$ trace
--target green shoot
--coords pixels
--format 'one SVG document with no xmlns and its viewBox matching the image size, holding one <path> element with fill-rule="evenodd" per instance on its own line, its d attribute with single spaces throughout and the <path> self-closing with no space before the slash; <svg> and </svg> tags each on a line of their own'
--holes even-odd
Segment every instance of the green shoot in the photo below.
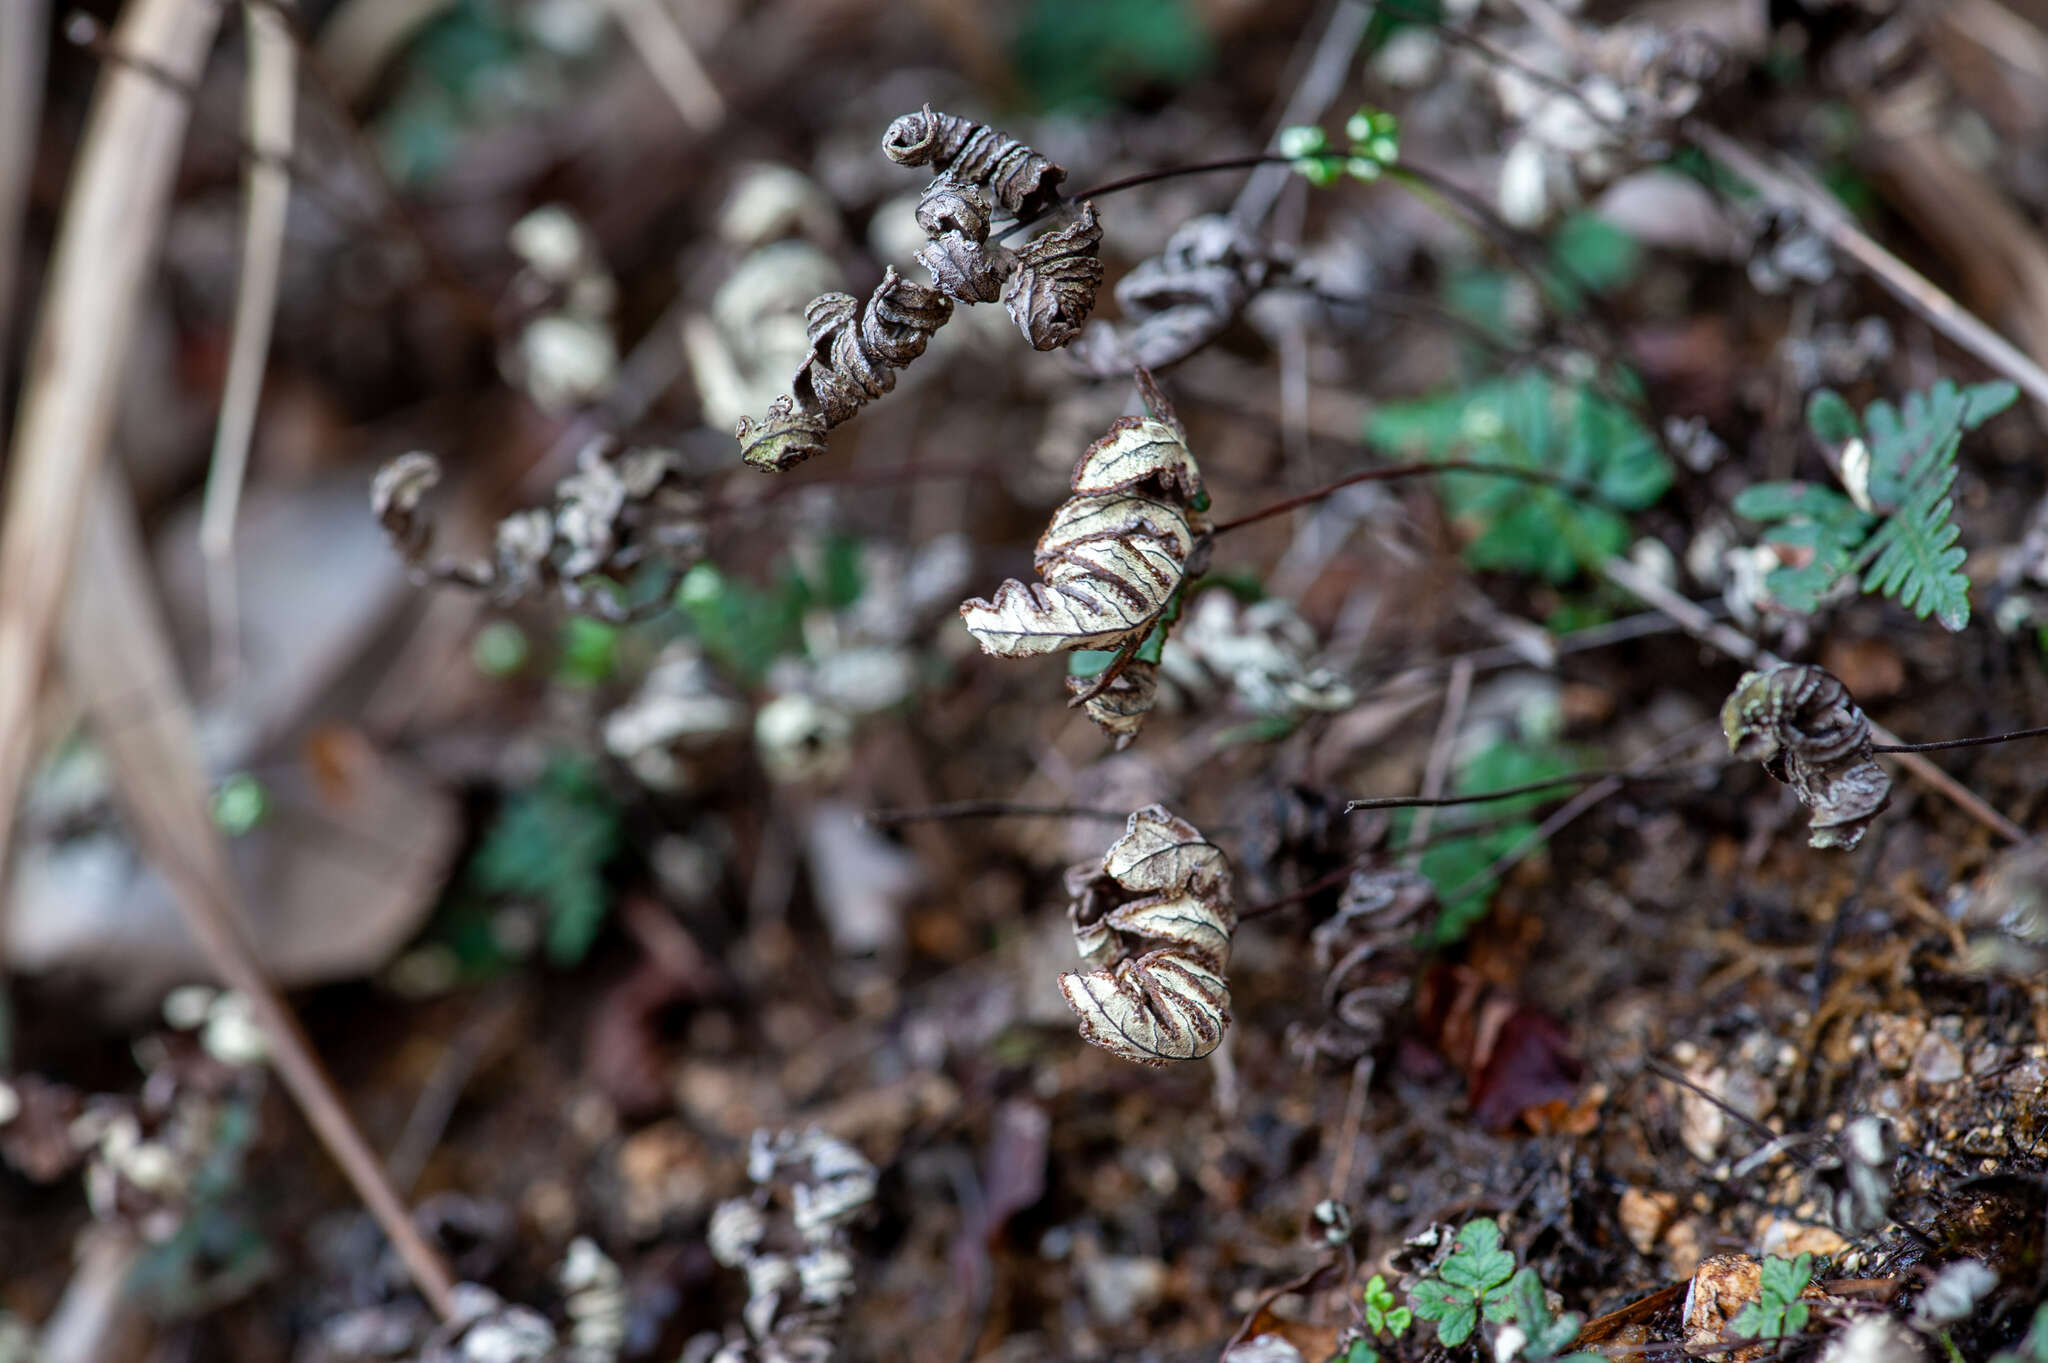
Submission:
<svg viewBox="0 0 2048 1363">
<path fill-rule="evenodd" d="M 1810 1316 L 1810 1307 L 1799 1298 L 1810 1282 L 1813 1257 L 1812 1253 L 1802 1253 L 1794 1260 L 1772 1257 L 1762 1263 L 1759 1299 L 1744 1307 L 1731 1324 L 1736 1334 L 1749 1339 L 1779 1338 L 1803 1330 Z"/>
</svg>

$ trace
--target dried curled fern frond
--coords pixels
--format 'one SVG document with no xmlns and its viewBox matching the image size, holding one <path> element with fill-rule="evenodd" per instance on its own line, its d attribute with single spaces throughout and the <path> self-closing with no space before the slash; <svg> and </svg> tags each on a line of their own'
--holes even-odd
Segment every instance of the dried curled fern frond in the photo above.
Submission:
<svg viewBox="0 0 2048 1363">
<path fill-rule="evenodd" d="M 1007 214 L 1020 220 L 1034 217 L 1059 203 L 1059 186 L 1066 174 L 1062 168 L 1017 139 L 971 119 L 933 111 L 928 104 L 921 111 L 897 118 L 886 132 L 882 148 L 891 161 L 904 166 L 930 165 L 937 174 L 950 174 L 959 182 L 984 187 Z"/>
<path fill-rule="evenodd" d="M 736 431 L 745 461 L 759 467 L 781 471 L 824 451 L 826 431 L 851 417 L 862 406 L 894 388 L 895 372 L 922 354 L 932 334 L 950 318 L 953 303 L 942 292 L 903 278 L 891 267 L 864 305 L 848 294 L 833 292 L 815 298 L 804 313 L 812 350 L 793 378 L 791 393 L 777 398 L 761 423 L 742 417 Z"/>
<path fill-rule="evenodd" d="M 1016 254 L 1015 269 L 1003 291 L 1004 305 L 1032 347 L 1045 352 L 1065 346 L 1080 334 L 1081 327 L 1093 307 L 1104 270 L 1098 257 L 1102 233 L 1091 201 L 1080 204 L 1076 221 L 1035 238 Z"/>
<path fill-rule="evenodd" d="M 756 1187 L 752 1197 L 727 1199 L 714 1210 L 705 1234 L 708 1247 L 718 1264 L 745 1272 L 748 1295 L 739 1330 L 729 1327 L 712 1363 L 786 1363 L 790 1360 L 822 1360 L 835 1357 L 845 1305 L 857 1285 L 848 1228 L 875 1198 L 877 1171 L 858 1149 L 814 1126 L 801 1132 L 756 1130 L 748 1151 L 747 1172 Z"/>
<path fill-rule="evenodd" d="M 1058 207 L 1062 169 L 1018 140 L 967 119 L 925 108 L 894 120 L 884 138 L 884 153 L 900 165 L 931 165 L 937 173 L 921 197 L 915 215 L 929 242 L 916 256 L 933 277 L 932 288 L 902 279 L 892 268 L 864 307 L 847 294 L 823 294 L 805 310 L 812 350 L 794 376 L 791 392 L 773 399 L 763 419 L 740 418 L 736 431 L 746 462 L 768 470 L 783 471 L 824 451 L 827 432 L 894 386 L 894 372 L 922 354 L 932 333 L 949 319 L 953 301 L 970 304 L 1003 300 L 1028 341 L 1039 350 L 1057 349 L 1077 336 L 1102 278 L 1098 251 L 1101 233 L 1091 204 L 1081 204 L 1074 222 L 1045 233 L 1015 253 L 988 240 L 996 220 L 1026 223 Z"/>
<path fill-rule="evenodd" d="M 1113 292 L 1128 321 L 1121 329 L 1105 321 L 1094 324 L 1072 350 L 1083 368 L 1096 376 L 1111 377 L 1138 366 L 1159 370 L 1181 361 L 1222 334 L 1259 292 L 1292 277 L 1292 261 L 1221 213 L 1192 218 L 1173 233 L 1161 254 L 1140 263 L 1121 279 Z"/>
<path fill-rule="evenodd" d="M 1128 742 L 1150 709 L 1156 678 L 1143 670 L 1125 680 L 1133 666 L 1155 666 L 1162 634 L 1148 656 L 1142 652 L 1208 554 L 1207 497 L 1183 433 L 1164 400 L 1143 376 L 1158 416 L 1121 418 L 1081 456 L 1073 476 L 1075 495 L 1057 509 L 1033 556 L 1041 583 L 1003 582 L 992 599 L 973 598 L 959 607 L 963 621 L 987 654 L 1016 657 L 1086 649 L 1111 651 L 1115 656 L 1091 681 L 1076 689 L 1073 701 L 1122 744 Z"/>
<path fill-rule="evenodd" d="M 1219 1045 L 1230 1020 L 1226 969 L 1236 920 L 1231 902 L 1232 882 L 1226 857 L 1188 822 L 1153 804 L 1130 815 L 1125 835 L 1109 848 L 1098 867 L 1086 863 L 1069 869 L 1070 915 L 1081 956 L 1095 969 L 1060 976 L 1063 997 L 1078 1016 L 1082 1039 L 1140 1065 L 1156 1066 L 1206 1056 Z M 1136 943 L 1160 943 L 1138 956 Z"/>
<path fill-rule="evenodd" d="M 420 504 L 442 475 L 439 460 L 418 450 L 389 461 L 373 478 L 371 507 L 392 543 L 408 564 L 428 577 L 487 591 L 504 602 L 552 588 L 570 606 L 616 620 L 626 615 L 619 588 L 633 569 L 650 560 L 666 560 L 677 572 L 701 556 L 703 536 L 697 495 L 678 485 L 675 459 L 667 449 L 634 447 L 613 455 L 608 440 L 598 439 L 579 453 L 577 470 L 557 483 L 550 507 L 516 511 L 498 522 L 492 557 L 465 560 L 431 555 L 435 529 Z"/>
<path fill-rule="evenodd" d="M 1722 709 L 1722 726 L 1733 756 L 1761 761 L 1771 777 L 1791 785 L 1800 802 L 1811 810 L 1811 847 L 1854 849 L 1872 821 L 1889 803 L 1891 781 L 1873 756 L 1869 721 L 1839 678 L 1817 666 L 1797 665 L 1744 675 Z"/>
<path fill-rule="evenodd" d="M 941 174 L 926 187 L 915 214 L 930 242 L 917 252 L 917 258 L 932 275 L 936 286 L 950 297 L 967 304 L 993 302 L 1002 296 L 1005 279 L 1016 267 L 1016 257 L 1004 248 L 987 246 L 992 210 L 981 189 Z"/>
</svg>

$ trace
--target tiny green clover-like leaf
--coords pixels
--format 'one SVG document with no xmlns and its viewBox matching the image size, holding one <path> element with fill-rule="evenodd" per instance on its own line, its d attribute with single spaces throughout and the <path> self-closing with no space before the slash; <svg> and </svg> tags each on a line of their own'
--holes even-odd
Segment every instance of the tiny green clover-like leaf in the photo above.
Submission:
<svg viewBox="0 0 2048 1363">
<path fill-rule="evenodd" d="M 1385 1314 L 1385 1329 L 1396 1339 L 1401 1338 L 1412 1325 L 1414 1318 L 1413 1313 L 1406 1307 L 1396 1307 Z"/>
<path fill-rule="evenodd" d="M 1760 1291 L 1765 1301 L 1775 1298 L 1780 1304 L 1796 1301 L 1810 1283 L 1813 1255 L 1807 1251 L 1790 1260 L 1778 1257 L 1767 1258 L 1760 1267 Z"/>
<path fill-rule="evenodd" d="M 1342 1356 L 1342 1363 L 1379 1363 L 1380 1355 L 1370 1342 L 1364 1339 L 1355 1339 Z"/>
<path fill-rule="evenodd" d="M 1380 177 L 1383 172 L 1382 162 L 1371 158 L 1354 156 L 1346 160 L 1343 167 L 1344 173 L 1358 180 L 1370 182 Z"/>
<path fill-rule="evenodd" d="M 1453 1241 L 1454 1251 L 1441 1265 L 1440 1274 L 1447 1283 L 1468 1289 L 1475 1298 L 1483 1297 L 1509 1281 L 1515 1270 L 1514 1254 L 1501 1246 L 1501 1233 L 1496 1222 L 1490 1218 L 1479 1218 L 1464 1226 Z"/>
<path fill-rule="evenodd" d="M 1767 1310 L 1760 1301 L 1746 1304 L 1730 1323 L 1730 1327 L 1737 1336 L 1752 1339 L 1775 1337 L 1781 1332 L 1777 1327 L 1783 1311 Z"/>
<path fill-rule="evenodd" d="M 1477 1325 L 1478 1315 L 1471 1294 L 1452 1287 L 1438 1279 L 1425 1279 L 1412 1289 L 1409 1300 L 1415 1315 L 1436 1322 L 1440 1342 L 1447 1347 L 1455 1347 L 1468 1339 Z"/>
<path fill-rule="evenodd" d="M 1505 1289 L 1513 1311 L 1513 1319 L 1526 1333 L 1524 1356 L 1536 1363 L 1551 1359 L 1575 1339 L 1583 1322 L 1583 1317 L 1577 1313 L 1567 1312 L 1552 1316 L 1546 1294 L 1534 1269 L 1523 1267 Z"/>
</svg>

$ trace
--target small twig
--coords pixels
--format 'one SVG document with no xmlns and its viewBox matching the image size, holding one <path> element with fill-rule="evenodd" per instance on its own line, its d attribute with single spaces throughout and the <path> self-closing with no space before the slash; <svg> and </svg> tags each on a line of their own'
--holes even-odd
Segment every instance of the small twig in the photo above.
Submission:
<svg viewBox="0 0 2048 1363">
<path fill-rule="evenodd" d="M 717 128 L 726 117 L 726 105 L 674 17 L 659 0 L 605 0 L 634 47 L 688 125 L 701 135 Z"/>
<path fill-rule="evenodd" d="M 247 141 L 255 153 L 246 168 L 242 256 L 229 357 L 199 528 L 199 544 L 204 562 L 214 685 L 223 686 L 233 677 L 241 653 L 234 553 L 234 533 L 275 315 L 289 202 L 297 81 L 297 47 L 283 12 L 271 2 L 244 5 L 248 51 L 248 71 L 245 98 Z"/>
<path fill-rule="evenodd" d="M 1571 786 L 1581 786 L 1613 781 L 1621 784 L 1684 779 L 1707 772 L 1722 770 L 1737 763 L 1730 760 L 1643 772 L 1627 768 L 1583 771 L 1520 785 L 1464 795 L 1430 798 L 1419 796 L 1370 797 L 1349 801 L 1344 812 L 1404 808 L 1438 808 L 1491 802 Z"/>
<path fill-rule="evenodd" d="M 171 887 L 187 929 L 222 984 L 244 995 L 269 1043 L 273 1066 L 315 1133 L 387 1235 L 428 1302 L 444 1318 L 452 1314 L 452 1281 L 446 1266 L 418 1231 L 290 1010 L 264 973 L 244 927 L 248 917 L 222 835 L 212 819 L 193 715 L 182 689 L 168 629 L 148 588 L 148 562 L 126 486 L 114 467 L 94 475 L 79 558 L 90 567 L 74 576 L 61 637 L 65 673 L 77 691 L 109 769 L 135 842 Z M 150 699 L 139 716 L 119 698 L 137 680 L 147 686 Z"/>
<path fill-rule="evenodd" d="M 1242 1341 L 1260 1315 L 1282 1296 L 1308 1288 L 1318 1279 L 1342 1262 L 1337 1256 L 1326 1254 L 1321 1262 L 1302 1274 L 1263 1293 L 1243 1319 L 1223 1350 L 1222 1356 L 1227 1357 L 1233 1348 Z"/>
<path fill-rule="evenodd" d="M 1547 470 L 1469 460 L 1448 460 L 1409 463 L 1365 470 L 1216 525 L 1214 533 L 1219 534 L 1312 504 L 1352 485 L 1439 473 L 1483 474 L 1542 484 L 1572 493 L 1622 515 L 1628 512 L 1614 504 L 1593 486 Z"/>
<path fill-rule="evenodd" d="M 1443 902 L 1455 902 L 1476 888 L 1496 882 L 1537 848 L 1547 844 L 1576 819 L 1622 789 L 1625 783 L 1623 777 L 1609 777 L 1578 793 L 1552 813 L 1531 833 L 1479 872 L 1441 895 Z M 1701 729 L 1713 729 L 1709 723 L 1691 728 L 1653 749 L 1630 768 L 1636 773 L 1699 740 Z"/>
<path fill-rule="evenodd" d="M 1329 1197 L 1341 1206 L 1348 1208 L 1356 1146 L 1366 1107 L 1366 1100 L 1375 1068 L 1374 1058 L 1369 1054 L 1357 1060 L 1353 1068 L 1329 1186 Z"/>
<path fill-rule="evenodd" d="M 1291 165 L 1300 158 L 1261 153 L 1186 165 L 1160 168 L 1127 176 L 1066 195 L 1066 199 L 1073 202 L 1096 199 L 1145 185 L 1190 176 L 1246 169 L 1269 165 Z M 1311 157 L 1326 159 L 1344 156 L 1342 152 L 1310 153 Z"/>
<path fill-rule="evenodd" d="M 1991 735 L 1912 744 L 1902 743 L 1873 744 L 1873 753 L 1913 753 L 1991 745 L 2035 737 L 2048 736 L 2048 725 Z"/>
<path fill-rule="evenodd" d="M 1710 124 L 1690 123 L 1685 134 L 1696 146 L 1752 185 L 1774 206 L 1797 212 L 1814 229 L 1871 273 L 1885 288 L 1943 334 L 2028 392 L 2036 401 L 2048 405 L 2048 372 L 1946 293 L 1864 233 L 1836 200 L 1795 168 L 1774 169 L 1763 157 Z"/>
<path fill-rule="evenodd" d="M 921 808 L 868 811 L 862 815 L 862 821 L 873 827 L 889 827 L 912 823 L 987 818 L 1030 817 L 1061 817 L 1084 818 L 1121 823 L 1128 819 L 1130 812 L 1098 808 L 1018 803 L 996 800 L 970 800 L 937 804 Z"/>
</svg>

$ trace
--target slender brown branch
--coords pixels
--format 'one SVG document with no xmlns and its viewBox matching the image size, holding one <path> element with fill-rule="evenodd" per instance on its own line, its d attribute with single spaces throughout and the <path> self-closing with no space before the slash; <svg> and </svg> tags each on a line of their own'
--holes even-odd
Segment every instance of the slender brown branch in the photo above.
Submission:
<svg viewBox="0 0 2048 1363">
<path fill-rule="evenodd" d="M 916 808 L 871 810 L 862 815 L 863 822 L 872 826 L 888 827 L 912 823 L 984 818 L 1031 817 L 1067 817 L 1096 819 L 1108 822 L 1125 822 L 1130 812 L 1099 808 L 1018 803 L 998 800 L 966 800 Z"/>
<path fill-rule="evenodd" d="M 1190 176 L 1253 168 L 1264 165 L 1289 164 L 1302 159 L 1337 159 L 1348 154 L 1334 149 L 1302 157 L 1289 157 L 1272 154 L 1258 154 L 1227 158 L 1201 163 L 1156 169 L 1120 178 L 1064 196 L 1071 202 L 1098 198 L 1148 184 Z"/>
<path fill-rule="evenodd" d="M 1587 499 L 1607 509 L 1626 515 L 1628 510 L 1613 503 L 1594 486 L 1546 470 L 1468 460 L 1417 462 L 1365 470 L 1217 525 L 1217 534 L 1291 511 L 1325 498 L 1350 485 L 1435 473 L 1462 473 L 1485 474 L 1548 485 Z"/>
<path fill-rule="evenodd" d="M 1918 743 L 1874 744 L 1871 750 L 1875 753 L 1913 753 L 1991 745 L 2035 737 L 2048 736 L 2048 726 L 2031 728 L 1991 735 Z"/>
<path fill-rule="evenodd" d="M 1464 795 L 1430 798 L 1418 796 L 1373 797 L 1349 801 L 1345 813 L 1365 810 L 1404 808 L 1436 808 L 1489 802 L 1571 786 L 1583 786 L 1609 781 L 1628 783 L 1681 779 L 1701 773 L 1721 770 L 1735 764 L 1728 760 L 1643 772 L 1625 768 L 1577 772 L 1516 786 Z"/>
</svg>

